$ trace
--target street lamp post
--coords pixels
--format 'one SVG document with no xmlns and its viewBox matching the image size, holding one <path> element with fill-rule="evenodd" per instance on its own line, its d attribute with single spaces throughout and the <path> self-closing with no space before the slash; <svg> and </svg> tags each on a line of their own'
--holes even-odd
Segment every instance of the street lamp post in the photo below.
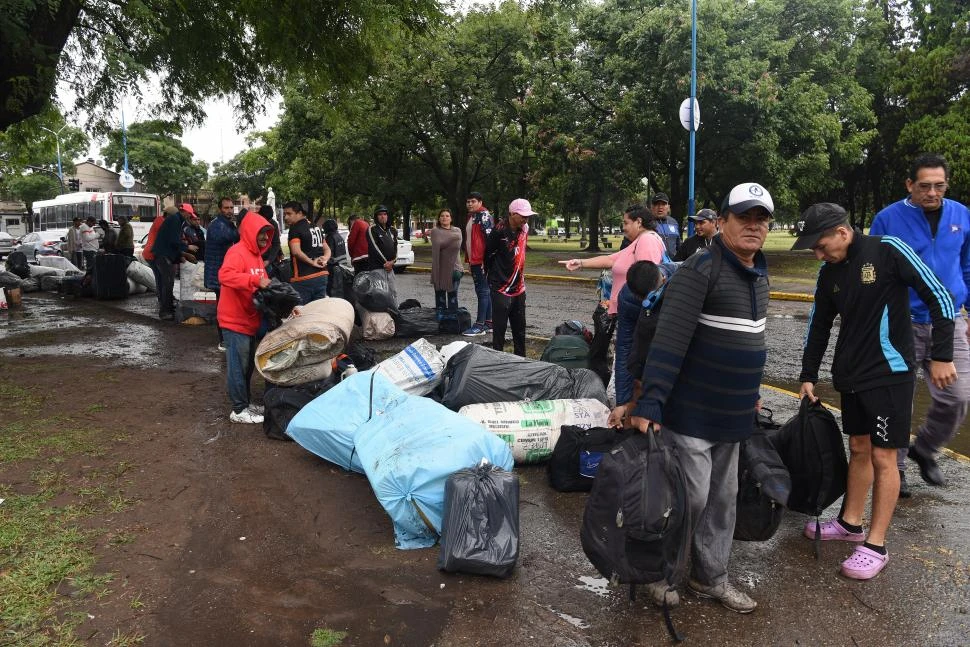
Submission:
<svg viewBox="0 0 970 647">
<path fill-rule="evenodd" d="M 65 123 L 61 128 L 56 131 L 56 132 L 46 127 L 40 126 L 41 129 L 51 133 L 55 136 L 57 151 L 58 175 L 63 188 L 63 176 L 60 147 L 60 133 L 69 125 Z"/>
</svg>

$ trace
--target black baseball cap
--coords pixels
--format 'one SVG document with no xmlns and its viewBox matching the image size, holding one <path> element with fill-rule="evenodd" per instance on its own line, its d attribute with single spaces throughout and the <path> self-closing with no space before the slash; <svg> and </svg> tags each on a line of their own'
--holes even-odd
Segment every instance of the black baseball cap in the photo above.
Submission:
<svg viewBox="0 0 970 647">
<path fill-rule="evenodd" d="M 695 215 L 689 217 L 692 221 L 713 221 L 717 219 L 717 214 L 714 210 L 707 208 L 699 210 Z"/>
<path fill-rule="evenodd" d="M 813 248 L 825 232 L 838 226 L 847 224 L 847 212 L 840 206 L 833 203 L 817 203 L 805 210 L 796 225 L 797 239 L 791 248 L 793 250 L 803 250 Z"/>
<path fill-rule="evenodd" d="M 654 194 L 651 200 L 651 204 L 660 203 L 665 203 L 669 204 L 670 202 L 669 198 L 666 193 L 661 192 Z"/>
</svg>

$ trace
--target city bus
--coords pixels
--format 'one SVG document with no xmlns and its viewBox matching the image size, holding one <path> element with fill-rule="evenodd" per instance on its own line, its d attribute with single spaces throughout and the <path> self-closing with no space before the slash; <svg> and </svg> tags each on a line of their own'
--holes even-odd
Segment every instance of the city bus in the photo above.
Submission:
<svg viewBox="0 0 970 647">
<path fill-rule="evenodd" d="M 160 202 L 158 196 L 151 194 L 127 192 L 77 192 L 60 195 L 50 200 L 37 201 L 32 204 L 34 231 L 43 231 L 49 229 L 65 229 L 70 227 L 75 216 L 84 220 L 90 216 L 99 221 L 103 219 L 115 225 L 117 216 L 129 216 L 136 242 L 146 234 L 155 218 L 160 216 Z"/>
</svg>

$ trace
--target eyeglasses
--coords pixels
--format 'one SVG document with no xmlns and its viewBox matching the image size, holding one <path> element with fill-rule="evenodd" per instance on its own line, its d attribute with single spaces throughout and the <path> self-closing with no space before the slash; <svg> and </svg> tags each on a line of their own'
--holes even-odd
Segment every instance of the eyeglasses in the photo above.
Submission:
<svg viewBox="0 0 970 647">
<path fill-rule="evenodd" d="M 916 188 L 920 191 L 926 193 L 931 192 L 929 191 L 934 190 L 938 193 L 943 193 L 948 189 L 948 184 L 944 182 L 942 183 L 934 183 L 920 182 L 915 184 Z"/>
</svg>

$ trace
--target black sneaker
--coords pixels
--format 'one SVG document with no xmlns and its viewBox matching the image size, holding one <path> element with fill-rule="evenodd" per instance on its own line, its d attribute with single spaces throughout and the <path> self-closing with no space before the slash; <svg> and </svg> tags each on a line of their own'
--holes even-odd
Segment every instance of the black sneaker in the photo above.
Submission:
<svg viewBox="0 0 970 647">
<path fill-rule="evenodd" d="M 906 478 L 904 470 L 899 470 L 900 481 L 899 498 L 911 498 L 912 492 L 909 488 Z"/>
<path fill-rule="evenodd" d="M 908 457 L 916 462 L 919 467 L 922 479 L 927 483 L 934 486 L 940 487 L 945 485 L 945 479 L 935 459 L 925 456 L 919 452 L 915 445 L 910 445 L 908 453 Z"/>
</svg>

